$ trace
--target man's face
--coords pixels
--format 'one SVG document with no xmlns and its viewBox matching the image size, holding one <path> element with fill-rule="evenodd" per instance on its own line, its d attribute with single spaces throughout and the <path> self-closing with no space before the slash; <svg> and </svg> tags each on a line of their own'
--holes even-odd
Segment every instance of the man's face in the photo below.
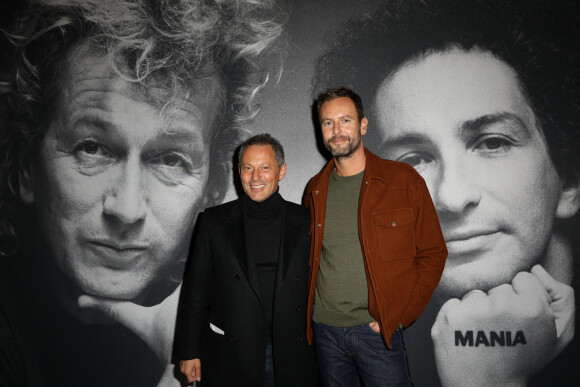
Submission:
<svg viewBox="0 0 580 387">
<path fill-rule="evenodd" d="M 562 184 L 550 158 L 546 144 L 532 111 L 518 85 L 515 72 L 507 65 L 486 52 L 454 50 L 450 52 L 434 54 L 403 67 L 379 86 L 376 99 L 379 123 L 384 137 L 382 156 L 412 165 L 426 180 L 437 210 L 449 252 L 439 291 L 458 298 L 470 289 L 488 290 L 500 284 L 509 283 L 517 272 L 529 269 L 540 260 L 550 240 L 554 219 L 561 210 Z"/>
<path fill-rule="evenodd" d="M 163 118 L 158 107 L 148 103 L 139 87 L 120 78 L 112 69 L 106 57 L 86 44 L 69 55 L 64 71 L 62 88 L 57 110 L 41 145 L 40 153 L 31 164 L 29 171 L 21 180 L 21 191 L 24 201 L 35 202 L 40 224 L 59 268 L 85 293 L 98 296 L 138 301 L 146 297 L 152 283 L 168 281 L 170 272 L 177 262 L 186 260 L 192 228 L 200 206 L 209 171 L 209 134 L 217 116 L 216 103 L 209 103 L 217 97 L 217 79 L 193 82 L 191 98 L 176 101 L 177 111 L 168 118 Z"/>
<path fill-rule="evenodd" d="M 359 121 L 358 116 L 354 102 L 350 98 L 342 97 L 322 103 L 319 114 L 323 140 L 325 146 L 334 158 L 345 157 L 349 157 L 362 146 L 362 136 L 366 133 L 367 119 L 365 118 Z"/>
<path fill-rule="evenodd" d="M 255 202 L 262 202 L 275 193 L 278 187 L 278 182 L 283 179 L 286 173 L 286 163 L 279 167 L 278 166 L 273 148 L 269 145 L 251 145 L 246 148 L 242 155 L 241 162 L 239 166 L 239 172 L 244 192 Z"/>
</svg>

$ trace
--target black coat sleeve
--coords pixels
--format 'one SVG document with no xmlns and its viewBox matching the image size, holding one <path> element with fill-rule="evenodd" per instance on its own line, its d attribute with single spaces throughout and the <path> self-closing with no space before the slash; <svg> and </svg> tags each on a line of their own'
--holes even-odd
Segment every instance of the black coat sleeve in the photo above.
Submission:
<svg viewBox="0 0 580 387">
<path fill-rule="evenodd" d="M 182 289 L 180 311 L 180 324 L 177 339 L 177 355 L 180 360 L 187 360 L 201 357 L 201 344 L 202 336 L 208 317 L 211 293 L 211 281 L 213 269 L 210 235 L 208 228 L 208 219 L 207 213 L 202 213 L 193 245 L 190 249 L 189 266 L 185 276 Z"/>
</svg>

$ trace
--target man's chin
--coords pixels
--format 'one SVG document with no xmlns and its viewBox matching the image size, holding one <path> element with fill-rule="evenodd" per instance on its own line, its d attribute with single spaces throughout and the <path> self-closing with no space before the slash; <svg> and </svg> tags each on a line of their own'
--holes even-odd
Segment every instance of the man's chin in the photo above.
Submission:
<svg viewBox="0 0 580 387">
<path fill-rule="evenodd" d="M 454 268 L 458 270 L 446 268 L 436 290 L 436 295 L 446 298 L 462 298 L 468 292 L 475 289 L 487 292 L 491 289 L 502 284 L 510 284 L 513 277 L 509 273 L 500 273 L 499 269 L 494 273 L 484 273 L 474 268 L 474 270 L 465 270 L 468 268 Z"/>
<path fill-rule="evenodd" d="M 128 301 L 141 305 L 146 298 L 147 294 L 146 288 L 142 286 L 134 287 L 126 287 L 128 286 L 117 287 L 113 285 L 99 284 L 87 284 L 80 287 L 82 294 L 86 294 L 95 297 L 117 301 Z"/>
<path fill-rule="evenodd" d="M 349 148 L 347 149 L 343 148 L 340 148 L 336 149 L 331 149 L 330 151 L 331 155 L 335 158 L 348 158 L 352 156 L 354 152 L 354 151 Z"/>
<path fill-rule="evenodd" d="M 80 290 L 80 294 L 84 294 L 96 297 L 117 301 L 127 301 L 144 306 L 149 306 L 159 304 L 173 292 L 179 283 L 171 278 L 180 278 L 175 274 L 170 272 L 167 267 L 158 268 L 158 270 L 149 270 L 143 268 L 123 271 L 117 270 L 113 270 L 103 267 L 91 270 L 79 271 L 74 271 L 71 281 L 77 285 L 76 289 Z"/>
<path fill-rule="evenodd" d="M 86 324 L 111 324 L 116 322 L 97 308 L 93 307 L 84 307 L 79 304 L 79 297 L 86 295 L 90 296 L 96 299 L 101 299 L 116 302 L 130 302 L 141 305 L 143 304 L 146 297 L 142 287 L 138 289 L 117 288 L 111 287 L 104 287 L 103 284 L 88 286 L 90 284 L 80 287 L 80 292 L 73 301 L 76 304 L 71 313 L 74 317 Z"/>
<path fill-rule="evenodd" d="M 142 288 L 136 289 L 121 289 L 107 288 L 101 284 L 98 285 L 87 283 L 80 285 L 76 281 L 67 281 L 61 282 L 61 286 L 53 288 L 59 304 L 74 318 L 86 324 L 106 324 L 114 322 L 100 311 L 94 308 L 88 307 L 81 307 L 79 304 L 79 297 L 86 295 L 99 299 L 105 299 L 115 301 L 126 301 L 141 304 L 145 298 Z"/>
</svg>

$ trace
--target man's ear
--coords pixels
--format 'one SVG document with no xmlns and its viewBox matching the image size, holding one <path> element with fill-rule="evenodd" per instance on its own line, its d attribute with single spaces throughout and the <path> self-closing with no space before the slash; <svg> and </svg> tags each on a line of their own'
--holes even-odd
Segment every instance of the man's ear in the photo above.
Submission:
<svg viewBox="0 0 580 387">
<path fill-rule="evenodd" d="M 367 131 L 367 129 L 368 121 L 366 117 L 363 117 L 360 124 L 360 129 L 361 135 L 365 135 Z"/>
<path fill-rule="evenodd" d="M 285 162 L 280 168 L 279 175 L 279 181 L 280 181 L 285 177 L 287 169 L 287 166 Z"/>
<path fill-rule="evenodd" d="M 580 176 L 575 176 L 574 181 L 570 182 L 566 182 L 563 187 L 558 203 L 556 213 L 556 217 L 560 219 L 565 219 L 573 217 L 577 213 L 580 208 Z"/>
<path fill-rule="evenodd" d="M 21 200 L 25 203 L 29 204 L 34 202 L 33 178 L 30 163 L 28 165 L 21 167 L 18 174 L 19 193 Z"/>
</svg>

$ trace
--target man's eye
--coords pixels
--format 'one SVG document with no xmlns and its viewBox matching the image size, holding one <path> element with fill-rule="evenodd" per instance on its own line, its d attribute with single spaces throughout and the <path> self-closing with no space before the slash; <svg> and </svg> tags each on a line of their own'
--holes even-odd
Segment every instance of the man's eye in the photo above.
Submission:
<svg viewBox="0 0 580 387">
<path fill-rule="evenodd" d="M 402 161 L 414 167 L 420 164 L 423 160 L 418 156 L 410 156 L 412 157 L 408 157 L 403 160 Z"/>
<path fill-rule="evenodd" d="M 201 160 L 197 164 L 188 156 L 182 153 L 168 152 L 166 153 L 156 155 L 148 159 L 147 163 L 155 175 L 164 183 L 168 185 L 174 185 L 184 181 L 203 172 L 203 162 Z"/>
<path fill-rule="evenodd" d="M 182 156 L 174 153 L 166 153 L 168 154 L 163 154 L 156 157 L 151 160 L 151 163 L 162 167 L 177 168 L 181 168 L 185 170 L 189 170 L 192 163 L 188 163 Z"/>
<path fill-rule="evenodd" d="M 116 161 L 116 156 L 109 151 L 104 145 L 94 140 L 84 140 L 77 144 L 71 154 L 74 158 L 78 167 L 78 171 L 82 174 L 89 176 L 102 172 L 107 166 Z"/>
<path fill-rule="evenodd" d="M 82 147 L 84 151 L 85 152 L 89 154 L 95 154 L 98 152 L 99 148 L 98 144 L 93 142 L 88 142 L 90 143 L 84 143 Z"/>
<path fill-rule="evenodd" d="M 482 152 L 496 153 L 509 150 L 514 146 L 513 142 L 508 139 L 503 137 L 499 137 L 495 136 L 496 137 L 488 137 L 483 139 L 475 144 L 474 149 L 475 151 Z"/>
<path fill-rule="evenodd" d="M 398 161 L 409 164 L 418 171 L 434 161 L 433 157 L 428 154 L 423 153 L 413 152 L 414 153 L 409 153 L 401 156 L 397 158 L 397 162 Z"/>
<path fill-rule="evenodd" d="M 93 140 L 89 140 L 83 142 L 77 146 L 76 151 L 77 157 L 84 161 L 84 158 L 89 157 L 89 158 L 96 157 L 106 157 L 110 156 L 110 154 L 105 147 L 101 144 Z"/>
<path fill-rule="evenodd" d="M 183 164 L 183 160 L 176 155 L 170 154 L 168 155 L 164 155 L 160 157 L 160 162 L 165 165 L 175 167 L 175 166 L 179 166 Z"/>
</svg>

